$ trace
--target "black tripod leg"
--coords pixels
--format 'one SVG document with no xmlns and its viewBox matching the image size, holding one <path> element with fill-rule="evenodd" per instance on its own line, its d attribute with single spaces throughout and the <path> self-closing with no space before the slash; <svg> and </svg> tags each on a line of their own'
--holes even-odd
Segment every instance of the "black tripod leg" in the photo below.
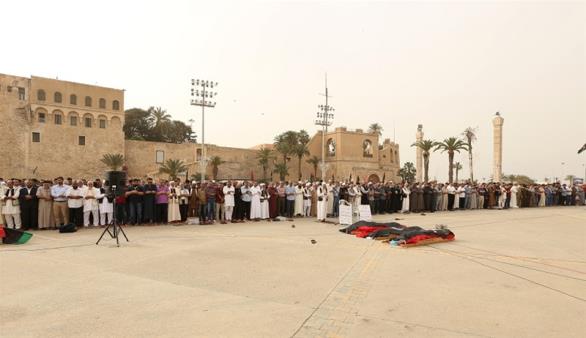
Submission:
<svg viewBox="0 0 586 338">
<path fill-rule="evenodd" d="M 109 226 L 111 225 L 107 225 L 107 226 L 104 230 L 96 243 L 97 246 L 102 239 L 106 232 L 108 232 L 112 237 L 112 235 L 109 230 Z"/>
<path fill-rule="evenodd" d="M 123 235 L 125 238 L 127 242 L 129 242 L 128 238 L 125 233 L 122 227 L 123 226 L 119 226 L 119 230 Z"/>
</svg>

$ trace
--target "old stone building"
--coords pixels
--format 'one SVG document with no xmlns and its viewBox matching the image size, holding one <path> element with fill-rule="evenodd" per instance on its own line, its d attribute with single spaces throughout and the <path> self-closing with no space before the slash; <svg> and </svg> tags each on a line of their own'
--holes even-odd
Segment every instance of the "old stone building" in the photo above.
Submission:
<svg viewBox="0 0 586 338">
<path fill-rule="evenodd" d="M 0 119 L 3 123 L 0 129 L 2 138 L 9 147 L 2 147 L 1 154 L 3 159 L 0 172 L 5 176 L 30 177 L 55 177 L 59 175 L 70 175 L 87 176 L 102 172 L 106 168 L 100 161 L 101 155 L 107 153 L 124 153 L 124 135 L 122 131 L 124 120 L 124 91 L 120 90 L 39 77 L 24 78 L 0 74 Z"/>
<path fill-rule="evenodd" d="M 24 177 L 53 178 L 59 176 L 82 177 L 100 177 L 108 169 L 100 160 L 104 154 L 124 154 L 129 177 L 159 176 L 159 166 L 168 159 L 178 159 L 187 163 L 189 176 L 200 172 L 202 145 L 194 143 L 177 144 L 156 142 L 125 140 L 123 131 L 124 119 L 124 90 L 116 89 L 33 76 L 29 78 L 0 74 L 0 141 L 3 145 L 0 149 L 0 177 Z M 327 133 L 323 144 L 321 130 L 314 134 L 308 145 L 310 155 L 301 159 L 301 177 L 305 179 L 315 174 L 321 178 L 321 167 L 315 168 L 306 161 L 313 156 L 321 158 L 322 145 L 326 146 L 326 178 L 340 180 L 349 179 L 361 181 L 398 180 L 397 173 L 400 167 L 399 146 L 387 139 L 379 144 L 379 135 L 365 132 L 359 129 L 352 131 L 340 126 Z M 257 159 L 259 146 L 248 149 L 206 145 L 207 157 L 218 156 L 224 161 L 218 168 L 218 179 L 279 178 L 273 171 L 275 164 L 283 158 L 277 155 L 264 172 Z M 288 162 L 289 174 L 287 179 L 295 180 L 299 178 L 299 159 L 293 156 Z M 206 174 L 211 177 L 214 168 L 208 164 Z M 263 147 L 273 148 L 271 143 Z"/>
</svg>

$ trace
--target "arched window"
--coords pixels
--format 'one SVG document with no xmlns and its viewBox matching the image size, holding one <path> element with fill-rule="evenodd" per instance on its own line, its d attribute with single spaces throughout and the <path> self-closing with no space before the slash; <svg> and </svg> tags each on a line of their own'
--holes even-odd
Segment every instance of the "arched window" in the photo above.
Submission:
<svg viewBox="0 0 586 338">
<path fill-rule="evenodd" d="M 104 109 L 106 108 L 106 100 L 104 98 L 100 98 L 99 101 L 99 108 Z"/>
<path fill-rule="evenodd" d="M 107 121 L 107 117 L 103 115 L 99 115 L 98 118 L 98 127 L 101 129 L 105 129 L 106 127 Z"/>
<path fill-rule="evenodd" d="M 55 92 L 54 95 L 54 102 L 57 103 L 61 103 L 62 101 L 62 94 L 59 92 Z"/>
<path fill-rule="evenodd" d="M 53 111 L 54 119 L 54 124 L 57 125 L 62 125 L 63 123 L 63 116 L 62 112 L 58 111 Z"/>
<path fill-rule="evenodd" d="M 73 105 L 77 105 L 77 96 L 75 94 L 71 94 L 70 97 L 70 104 Z"/>
<path fill-rule="evenodd" d="M 44 90 L 40 89 L 37 92 L 37 100 L 40 101 L 45 101 L 46 99 L 46 94 Z"/>
<path fill-rule="evenodd" d="M 93 116 L 89 114 L 85 114 L 84 117 L 84 127 L 88 128 L 92 128 L 93 124 Z"/>
<path fill-rule="evenodd" d="M 118 110 L 120 109 L 119 102 L 118 100 L 114 100 L 112 103 L 112 109 L 114 110 Z"/>
<path fill-rule="evenodd" d="M 92 101 L 91 97 L 87 96 L 85 98 L 85 106 L 90 107 L 92 106 Z"/>
</svg>

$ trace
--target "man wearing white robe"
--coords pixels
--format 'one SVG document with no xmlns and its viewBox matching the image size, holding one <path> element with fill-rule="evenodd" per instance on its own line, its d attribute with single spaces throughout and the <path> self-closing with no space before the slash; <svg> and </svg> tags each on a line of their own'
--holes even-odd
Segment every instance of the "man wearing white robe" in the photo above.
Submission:
<svg viewBox="0 0 586 338">
<path fill-rule="evenodd" d="M 16 229 L 21 229 L 21 222 L 19 200 L 18 200 L 20 193 L 20 187 L 15 187 L 12 180 L 8 180 L 7 185 L 4 189 L 4 194 L 2 194 L 1 198 L 3 202 L 2 211 L 5 221 L 5 226 L 9 228 Z"/>
<path fill-rule="evenodd" d="M 227 185 L 223 187 L 224 198 L 225 200 L 224 204 L 225 208 L 225 218 L 226 222 L 231 222 L 235 202 L 234 198 L 235 190 L 234 186 L 232 185 L 232 181 L 228 181 Z"/>
<path fill-rule="evenodd" d="M 303 195 L 304 211 L 303 215 L 306 217 L 309 217 L 311 212 L 311 197 L 312 193 L 311 188 L 311 184 L 307 183 L 305 187 L 303 189 Z"/>
<path fill-rule="evenodd" d="M 323 183 L 320 185 L 318 185 L 317 190 L 317 220 L 320 221 L 325 221 L 326 217 L 327 205 L 326 207 L 327 199 L 327 190 L 326 185 L 327 184 Z"/>
<path fill-rule="evenodd" d="M 333 188 L 334 185 L 331 179 L 326 186 L 327 191 L 328 191 L 327 210 L 327 215 L 332 215 L 333 213 L 334 206 L 333 205 L 334 201 Z"/>
<path fill-rule="evenodd" d="M 254 183 L 253 187 L 250 188 L 251 199 L 250 218 L 256 220 L 257 220 L 261 218 L 261 202 L 260 200 L 261 190 L 256 181 Z"/>
<path fill-rule="evenodd" d="M 99 207 L 97 199 L 100 195 L 100 191 L 93 186 L 93 181 L 88 181 L 86 188 L 82 190 L 83 204 L 83 223 L 84 227 L 89 227 L 90 212 L 93 217 L 93 225 L 98 227 L 99 221 L 99 217 L 98 213 Z"/>
<path fill-rule="evenodd" d="M 361 204 L 361 200 L 362 196 L 361 187 L 357 184 L 353 186 L 353 190 L 355 195 L 354 202 L 354 210 L 355 214 L 359 215 L 359 207 Z"/>
<path fill-rule="evenodd" d="M 303 205 L 303 189 L 300 181 L 298 184 L 295 188 L 295 197 L 294 212 L 294 216 L 301 216 L 304 214 Z"/>
<path fill-rule="evenodd" d="M 519 188 L 517 183 L 515 182 L 513 186 L 511 187 L 510 191 L 511 193 L 510 208 L 518 208 L 517 199 L 517 195 Z"/>
<path fill-rule="evenodd" d="M 99 201 L 99 210 L 100 216 L 99 225 L 104 226 L 112 223 L 113 219 L 113 196 L 111 200 L 108 199 L 108 195 L 106 193 L 106 188 L 101 188 L 100 193 L 98 197 L 101 201 Z"/>
</svg>

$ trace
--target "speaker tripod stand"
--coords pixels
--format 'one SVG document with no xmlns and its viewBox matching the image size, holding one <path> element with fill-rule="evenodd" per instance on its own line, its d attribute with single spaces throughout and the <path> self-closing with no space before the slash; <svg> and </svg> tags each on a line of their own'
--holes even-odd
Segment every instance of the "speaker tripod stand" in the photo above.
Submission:
<svg viewBox="0 0 586 338">
<path fill-rule="evenodd" d="M 119 247 L 119 233 L 123 233 L 122 234 L 128 243 L 129 240 L 121 226 L 118 223 L 116 215 L 117 213 L 116 195 L 115 190 L 116 192 L 116 186 L 112 186 L 113 198 L 113 213 L 112 222 L 108 224 L 104 230 L 96 243 L 97 246 L 107 232 L 114 240 L 115 237 L 117 247 Z M 108 197 L 103 197 L 106 198 Z"/>
</svg>

